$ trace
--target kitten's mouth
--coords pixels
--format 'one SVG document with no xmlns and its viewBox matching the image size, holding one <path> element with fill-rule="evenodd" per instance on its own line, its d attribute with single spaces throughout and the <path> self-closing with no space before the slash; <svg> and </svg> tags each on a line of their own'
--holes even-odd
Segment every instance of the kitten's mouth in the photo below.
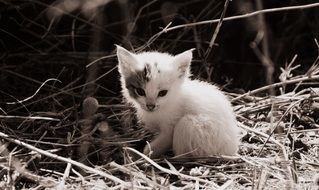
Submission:
<svg viewBox="0 0 319 190">
<path fill-rule="evenodd" d="M 156 107 L 155 109 L 151 109 L 150 111 L 150 109 L 146 109 L 146 111 L 151 112 L 156 112 L 157 111 Z"/>
<path fill-rule="evenodd" d="M 158 106 L 154 105 L 146 105 L 146 107 L 144 107 L 145 110 L 149 112 L 156 112 L 154 111 L 158 110 Z"/>
</svg>

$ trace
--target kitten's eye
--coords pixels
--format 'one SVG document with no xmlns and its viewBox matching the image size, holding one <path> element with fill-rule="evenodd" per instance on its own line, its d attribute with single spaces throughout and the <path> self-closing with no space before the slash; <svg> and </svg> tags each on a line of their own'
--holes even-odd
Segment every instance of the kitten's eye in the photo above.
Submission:
<svg viewBox="0 0 319 190">
<path fill-rule="evenodd" d="M 141 88 L 135 88 L 135 91 L 137 95 L 141 96 L 145 96 L 146 95 L 144 90 Z"/>
<path fill-rule="evenodd" d="M 158 94 L 159 97 L 163 97 L 167 94 L 168 90 L 161 90 Z"/>
</svg>

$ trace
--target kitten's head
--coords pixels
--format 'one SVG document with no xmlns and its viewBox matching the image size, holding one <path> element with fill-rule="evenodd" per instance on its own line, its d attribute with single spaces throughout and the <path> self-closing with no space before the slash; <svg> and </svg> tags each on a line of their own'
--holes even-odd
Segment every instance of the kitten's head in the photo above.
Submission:
<svg viewBox="0 0 319 190">
<path fill-rule="evenodd" d="M 154 112 L 172 103 L 177 97 L 178 91 L 185 78 L 189 77 L 191 60 L 192 60 L 192 50 L 189 50 L 175 56 L 170 55 L 166 53 L 152 52 L 145 52 L 137 54 L 130 52 L 122 47 L 117 46 L 117 55 L 119 63 L 119 70 L 121 77 L 122 86 L 124 97 L 131 103 L 148 112 Z"/>
</svg>

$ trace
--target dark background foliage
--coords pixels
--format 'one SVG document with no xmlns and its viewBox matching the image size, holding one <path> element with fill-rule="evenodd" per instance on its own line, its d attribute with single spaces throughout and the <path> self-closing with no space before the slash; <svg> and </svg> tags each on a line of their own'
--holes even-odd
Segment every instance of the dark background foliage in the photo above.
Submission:
<svg viewBox="0 0 319 190">
<path fill-rule="evenodd" d="M 157 1 L 145 6 L 149 1 L 112 1 L 95 9 L 91 15 L 84 15 L 80 8 L 67 12 L 54 20 L 48 14 L 51 5 L 56 5 L 64 1 L 1 1 L 0 17 L 1 83 L 2 89 L 8 93 L 22 96 L 16 92 L 25 92 L 18 90 L 26 86 L 33 85 L 21 78 L 17 78 L 12 72 L 23 75 L 35 80 L 42 81 L 50 77 L 59 78 L 65 86 L 70 82 L 84 73 L 85 67 L 89 62 L 102 56 L 114 54 L 114 44 L 122 44 L 128 49 L 140 47 L 146 43 L 150 37 L 157 33 L 170 21 L 175 25 L 183 24 L 218 18 L 223 10 L 223 2 L 219 1 L 196 0 L 190 1 Z M 213 73 L 208 76 L 199 68 L 203 61 L 203 54 L 206 50 L 215 28 L 216 24 L 208 24 L 175 30 L 162 35 L 145 49 L 152 50 L 167 51 L 173 54 L 181 52 L 192 47 L 196 47 L 195 56 L 193 67 L 195 75 L 215 82 L 222 85 L 232 79 L 230 89 L 239 88 L 246 90 L 252 89 L 265 84 L 265 71 L 259 60 L 251 49 L 250 44 L 256 37 L 259 25 L 254 17 L 224 22 L 220 31 L 215 45 L 207 60 L 209 66 L 213 69 Z M 288 62 L 297 54 L 298 58 L 295 64 L 301 64 L 303 68 L 307 68 L 313 63 L 318 51 L 314 42 L 314 38 L 318 38 L 319 30 L 319 8 L 306 9 L 265 14 L 265 20 L 270 57 L 276 67 L 275 79 L 277 79 L 281 66 Z M 230 2 L 226 16 L 232 16 L 256 10 L 256 4 L 252 1 L 243 0 Z M 263 8 L 270 8 L 311 3 L 317 1 L 290 1 L 263 1 Z M 101 80 L 103 86 L 118 93 L 117 75 L 115 71 L 107 80 Z M 98 62 L 101 67 L 100 74 L 107 71 L 116 65 L 115 57 Z M 132 31 L 128 31 L 134 19 L 136 24 Z M 142 14 L 137 15 L 140 9 Z"/>
<path fill-rule="evenodd" d="M 164 33 L 151 43 L 148 42 L 150 38 L 159 32 L 171 21 L 173 26 L 220 18 L 225 2 L 204 0 L 180 1 L 148 1 L 144 0 L 128 1 L 75 1 L 71 0 L 49 1 L 25 0 L 27 1 L 0 1 L 0 86 L 1 102 L 9 102 L 23 99 L 33 94 L 42 83 L 49 78 L 55 78 L 61 81 L 50 82 L 43 87 L 37 98 L 40 102 L 44 98 L 56 93 L 67 94 L 73 98 L 74 102 L 67 99 L 59 100 L 61 108 L 72 103 L 81 101 L 84 96 L 95 94 L 104 103 L 110 103 L 109 98 L 120 97 L 120 90 L 114 44 L 119 44 L 131 50 L 156 50 L 175 54 L 195 47 L 192 69 L 195 77 L 214 82 L 223 87 L 225 91 L 242 92 L 266 85 L 266 69 L 251 48 L 251 44 L 261 31 L 265 33 L 263 41 L 267 41 L 268 58 L 274 63 L 275 71 L 273 77 L 274 81 L 278 81 L 278 77 L 281 72 L 279 68 L 290 62 L 295 54 L 299 55 L 294 64 L 302 65 L 294 74 L 302 73 L 312 65 L 319 52 L 314 40 L 319 34 L 319 8 L 303 9 L 264 14 L 263 23 L 256 16 L 243 19 L 224 21 L 211 52 L 207 57 L 204 56 L 217 24 L 206 24 L 189 27 L 184 27 Z M 304 1 L 259 1 L 239 0 L 230 2 L 225 17 L 243 14 L 261 9 L 300 5 L 317 1 Z M 96 81 L 97 88 L 92 93 L 83 93 L 83 86 L 87 81 L 90 68 L 85 66 L 94 61 L 96 73 L 93 77 Z M 38 107 L 33 101 L 28 108 L 33 110 L 43 110 L 43 107 L 52 108 L 51 99 L 46 98 L 47 104 L 43 101 Z M 4 110 L 18 111 L 22 107 L 3 105 Z M 95 7 L 89 10 L 85 9 L 88 2 L 96 3 Z M 64 12 L 55 11 L 54 7 L 62 7 Z M 265 29 L 261 30 L 261 24 L 265 25 Z M 261 2 L 258 8 L 256 2 Z"/>
</svg>

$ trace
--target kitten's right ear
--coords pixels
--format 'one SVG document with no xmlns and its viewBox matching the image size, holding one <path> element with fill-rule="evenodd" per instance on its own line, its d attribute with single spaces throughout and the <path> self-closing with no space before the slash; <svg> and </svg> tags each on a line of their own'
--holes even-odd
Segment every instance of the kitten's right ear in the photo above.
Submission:
<svg viewBox="0 0 319 190">
<path fill-rule="evenodd" d="M 178 68 L 177 68 L 180 73 L 179 77 L 187 76 L 189 73 L 191 63 L 192 59 L 192 52 L 194 49 L 195 48 L 188 50 L 175 56 L 174 61 Z"/>
<path fill-rule="evenodd" d="M 138 62 L 137 61 L 134 54 L 130 52 L 124 48 L 118 45 L 116 45 L 117 49 L 117 56 L 119 63 L 119 72 L 123 75 L 128 77 L 130 74 L 130 73 L 134 72 Z"/>
</svg>

